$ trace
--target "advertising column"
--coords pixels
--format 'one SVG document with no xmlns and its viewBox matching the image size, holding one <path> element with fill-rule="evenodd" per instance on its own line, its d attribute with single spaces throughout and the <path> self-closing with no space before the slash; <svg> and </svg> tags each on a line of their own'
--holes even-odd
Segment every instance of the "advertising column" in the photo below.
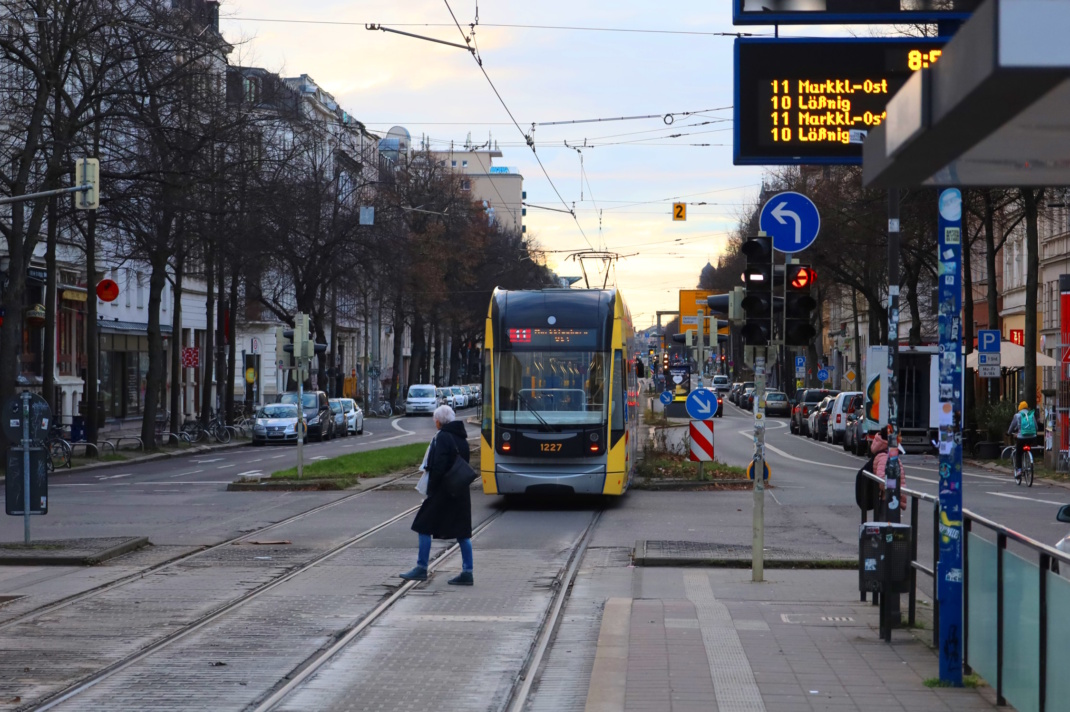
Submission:
<svg viewBox="0 0 1070 712">
<path fill-rule="evenodd" d="M 961 268 L 962 252 L 961 248 L 962 202 L 960 191 L 952 188 L 942 191 L 939 197 L 938 239 L 939 243 L 939 340 L 940 344 L 939 383 L 940 416 L 939 421 L 939 565 L 936 574 L 936 590 L 939 609 L 939 664 L 941 681 L 962 686 L 962 603 L 963 599 L 962 498 L 962 413 L 963 361 L 961 311 L 962 307 Z"/>
</svg>

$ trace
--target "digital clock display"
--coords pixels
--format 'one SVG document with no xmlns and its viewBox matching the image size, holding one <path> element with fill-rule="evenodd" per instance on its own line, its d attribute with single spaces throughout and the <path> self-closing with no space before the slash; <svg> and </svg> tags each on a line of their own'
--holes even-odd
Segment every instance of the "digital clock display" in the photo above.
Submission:
<svg viewBox="0 0 1070 712">
<path fill-rule="evenodd" d="M 931 67 L 940 57 L 946 40 L 940 39 L 736 39 L 735 164 L 861 163 L 863 142 L 869 131 L 884 122 L 887 103 L 915 71 Z"/>
</svg>

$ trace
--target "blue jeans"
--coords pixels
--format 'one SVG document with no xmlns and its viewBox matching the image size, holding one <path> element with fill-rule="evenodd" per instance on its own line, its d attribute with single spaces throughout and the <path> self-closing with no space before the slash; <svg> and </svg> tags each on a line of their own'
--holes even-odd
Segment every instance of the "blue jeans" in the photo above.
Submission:
<svg viewBox="0 0 1070 712">
<path fill-rule="evenodd" d="M 419 534 L 419 541 L 418 560 L 417 565 L 426 569 L 429 564 L 429 560 L 432 543 L 432 539 L 431 535 Z M 458 539 L 458 542 L 462 557 L 462 570 L 466 572 L 473 572 L 473 555 L 471 539 Z"/>
</svg>

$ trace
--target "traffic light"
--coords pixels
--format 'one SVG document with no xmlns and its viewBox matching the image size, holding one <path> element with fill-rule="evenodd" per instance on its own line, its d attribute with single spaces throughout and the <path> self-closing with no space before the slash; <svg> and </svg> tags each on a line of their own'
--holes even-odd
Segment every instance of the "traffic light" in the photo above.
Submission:
<svg viewBox="0 0 1070 712">
<path fill-rule="evenodd" d="M 695 345 L 695 331 L 689 330 L 683 333 L 672 334 L 672 340 L 674 343 L 683 344 L 690 348 Z"/>
<path fill-rule="evenodd" d="M 816 277 L 816 272 L 808 265 L 789 265 L 788 281 L 785 306 L 785 345 L 808 345 L 817 332 L 811 322 L 811 313 L 817 306 L 817 302 L 811 295 L 811 289 Z"/>
<path fill-rule="evenodd" d="M 763 346 L 768 344 L 772 336 L 772 290 L 773 280 L 772 257 L 772 242 L 770 237 L 763 234 L 746 241 L 742 246 L 742 251 L 748 260 L 744 274 L 745 289 L 742 305 L 745 316 L 745 321 L 742 331 L 744 343 L 749 346 Z"/>
<path fill-rule="evenodd" d="M 288 362 L 287 354 L 292 353 L 292 330 L 288 330 L 282 327 L 276 327 L 275 332 L 275 345 L 276 365 L 284 364 Z"/>
<path fill-rule="evenodd" d="M 79 187 L 88 186 L 87 190 L 75 193 L 75 209 L 82 209 L 95 210 L 99 208 L 99 160 L 95 158 L 83 158 L 75 163 L 75 185 Z"/>
</svg>

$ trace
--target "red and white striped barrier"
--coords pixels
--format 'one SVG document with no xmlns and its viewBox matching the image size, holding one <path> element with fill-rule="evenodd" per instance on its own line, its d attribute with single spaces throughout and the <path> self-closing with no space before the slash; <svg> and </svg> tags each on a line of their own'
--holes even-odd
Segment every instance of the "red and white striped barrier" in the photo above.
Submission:
<svg viewBox="0 0 1070 712">
<path fill-rule="evenodd" d="M 714 420 L 690 420 L 690 460 L 696 462 L 714 462 Z"/>
</svg>

